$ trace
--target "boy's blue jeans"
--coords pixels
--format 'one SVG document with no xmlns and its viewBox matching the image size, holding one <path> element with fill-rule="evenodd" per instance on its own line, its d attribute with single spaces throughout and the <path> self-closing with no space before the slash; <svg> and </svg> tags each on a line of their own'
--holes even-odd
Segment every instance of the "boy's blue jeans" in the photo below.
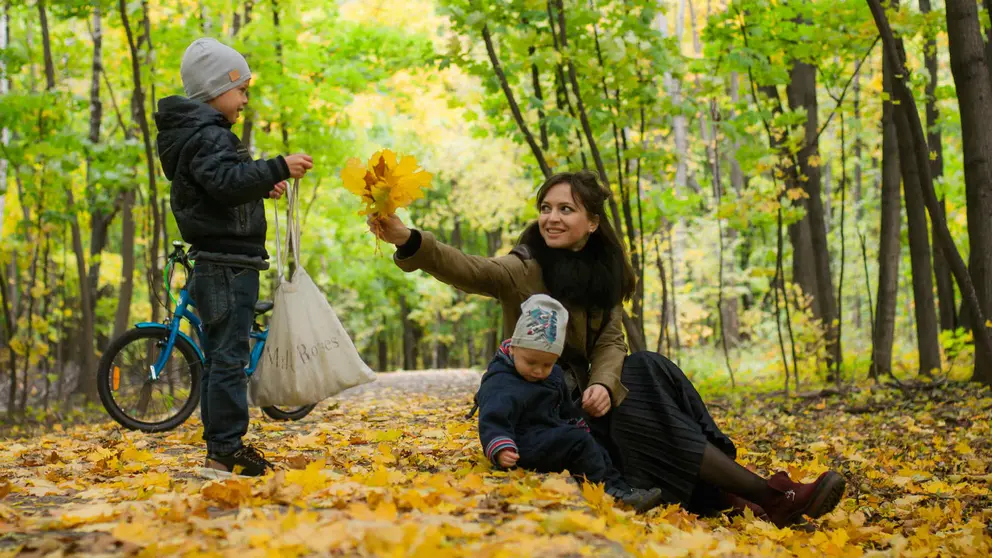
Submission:
<svg viewBox="0 0 992 558">
<path fill-rule="evenodd" d="M 254 309 L 259 293 L 259 270 L 240 268 L 207 262 L 196 262 L 191 282 L 190 292 L 204 327 L 203 342 L 206 361 L 201 379 L 201 414 L 208 454 L 228 454 L 242 448 L 242 438 L 247 432 L 249 421 L 249 411 L 247 399 L 247 380 L 244 370 L 250 358 L 249 334 L 254 320 Z"/>
</svg>

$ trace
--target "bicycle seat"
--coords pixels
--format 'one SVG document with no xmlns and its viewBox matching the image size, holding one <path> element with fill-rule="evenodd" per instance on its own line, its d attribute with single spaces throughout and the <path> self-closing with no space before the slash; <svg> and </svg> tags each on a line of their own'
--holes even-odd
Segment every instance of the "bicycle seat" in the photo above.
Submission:
<svg viewBox="0 0 992 558">
<path fill-rule="evenodd" d="M 257 301 L 254 308 L 254 313 L 257 315 L 265 314 L 273 309 L 274 305 L 273 301 Z"/>
</svg>

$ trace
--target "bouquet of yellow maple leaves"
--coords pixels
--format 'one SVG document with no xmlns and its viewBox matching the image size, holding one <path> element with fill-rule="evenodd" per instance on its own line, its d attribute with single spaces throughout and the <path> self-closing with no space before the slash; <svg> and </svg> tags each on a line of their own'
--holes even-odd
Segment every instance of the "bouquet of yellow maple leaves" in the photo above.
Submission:
<svg viewBox="0 0 992 558">
<path fill-rule="evenodd" d="M 360 197 L 365 206 L 359 215 L 370 215 L 374 221 L 395 214 L 396 210 L 403 207 L 424 196 L 423 188 L 429 188 L 433 175 L 420 168 L 416 158 L 410 155 L 398 157 L 396 153 L 388 149 L 384 149 L 373 154 L 365 166 L 358 157 L 349 159 L 341 173 L 343 184 L 347 189 Z"/>
</svg>

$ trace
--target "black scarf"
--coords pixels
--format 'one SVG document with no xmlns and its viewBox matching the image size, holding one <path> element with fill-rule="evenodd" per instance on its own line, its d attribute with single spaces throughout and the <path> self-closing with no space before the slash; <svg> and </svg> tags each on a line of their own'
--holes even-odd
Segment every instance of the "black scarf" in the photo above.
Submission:
<svg viewBox="0 0 992 558">
<path fill-rule="evenodd" d="M 608 311 L 621 302 L 621 293 L 623 262 L 612 252 L 600 234 L 592 234 L 583 248 L 578 251 L 548 247 L 535 224 L 531 225 L 521 239 L 521 244 L 527 245 L 536 261 L 540 264 L 544 282 L 551 296 L 566 305 L 592 310 Z"/>
</svg>

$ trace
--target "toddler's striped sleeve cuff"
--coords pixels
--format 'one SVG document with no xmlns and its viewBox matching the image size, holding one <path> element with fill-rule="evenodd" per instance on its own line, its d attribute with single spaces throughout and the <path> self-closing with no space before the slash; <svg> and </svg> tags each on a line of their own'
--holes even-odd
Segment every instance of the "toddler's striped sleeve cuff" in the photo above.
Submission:
<svg viewBox="0 0 992 558">
<path fill-rule="evenodd" d="M 493 463 L 498 465 L 496 457 L 500 450 L 510 448 L 516 452 L 518 449 L 513 440 L 504 436 L 494 438 L 486 447 L 485 450 L 486 457 Z"/>
</svg>

